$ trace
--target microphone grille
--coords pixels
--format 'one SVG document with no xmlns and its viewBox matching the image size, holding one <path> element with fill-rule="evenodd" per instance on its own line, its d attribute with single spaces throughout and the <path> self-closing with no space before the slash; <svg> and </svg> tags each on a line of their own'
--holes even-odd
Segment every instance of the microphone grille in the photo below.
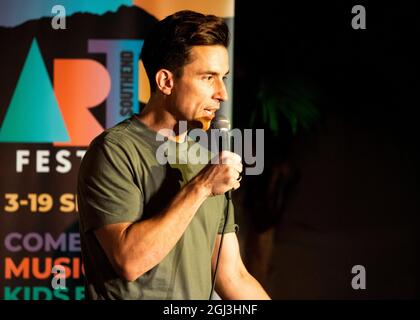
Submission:
<svg viewBox="0 0 420 320">
<path fill-rule="evenodd" d="M 229 131 L 231 126 L 230 123 L 230 122 L 226 117 L 222 115 L 219 115 L 213 120 L 212 125 L 212 126 L 214 129 L 225 130 Z"/>
</svg>

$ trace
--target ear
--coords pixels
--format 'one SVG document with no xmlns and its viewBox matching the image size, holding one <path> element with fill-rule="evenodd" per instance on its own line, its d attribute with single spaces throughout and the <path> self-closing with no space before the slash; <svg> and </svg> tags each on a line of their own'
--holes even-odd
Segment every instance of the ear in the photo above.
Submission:
<svg viewBox="0 0 420 320">
<path fill-rule="evenodd" d="M 155 79 L 157 86 L 158 90 L 162 92 L 165 95 L 170 95 L 173 88 L 174 82 L 174 76 L 172 72 L 166 69 L 160 69 L 156 74 Z"/>
</svg>

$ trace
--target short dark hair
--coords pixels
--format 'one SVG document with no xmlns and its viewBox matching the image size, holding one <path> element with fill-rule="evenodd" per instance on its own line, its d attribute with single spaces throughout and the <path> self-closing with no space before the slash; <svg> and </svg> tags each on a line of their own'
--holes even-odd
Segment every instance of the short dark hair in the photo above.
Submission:
<svg viewBox="0 0 420 320">
<path fill-rule="evenodd" d="M 190 62 L 190 51 L 193 46 L 204 45 L 221 45 L 227 48 L 229 44 L 229 30 L 226 24 L 222 18 L 212 15 L 206 15 L 192 11 L 184 10 L 175 13 L 158 22 L 148 35 L 144 43 L 141 55 L 146 72 L 149 78 L 152 92 L 156 90 L 156 85 L 154 78 L 159 69 L 164 68 L 169 70 L 174 73 L 177 77 L 182 75 L 182 68 Z"/>
</svg>

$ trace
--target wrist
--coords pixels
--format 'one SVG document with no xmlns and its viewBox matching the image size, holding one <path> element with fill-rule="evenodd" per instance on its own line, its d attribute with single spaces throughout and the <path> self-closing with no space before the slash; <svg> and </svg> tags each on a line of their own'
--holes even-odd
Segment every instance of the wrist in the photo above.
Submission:
<svg viewBox="0 0 420 320">
<path fill-rule="evenodd" d="M 193 191 L 197 193 L 198 197 L 203 199 L 204 200 L 212 195 L 211 190 L 211 189 L 207 183 L 198 175 L 199 176 L 197 176 L 191 180 L 189 184 Z"/>
</svg>

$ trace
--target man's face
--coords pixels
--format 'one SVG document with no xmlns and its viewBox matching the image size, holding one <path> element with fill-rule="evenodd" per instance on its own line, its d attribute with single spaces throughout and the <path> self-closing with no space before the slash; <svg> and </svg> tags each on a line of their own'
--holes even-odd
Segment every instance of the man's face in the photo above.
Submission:
<svg viewBox="0 0 420 320">
<path fill-rule="evenodd" d="M 191 62 L 184 66 L 182 76 L 174 79 L 174 87 L 172 93 L 172 111 L 176 116 L 178 120 L 186 120 L 192 123 L 197 122 L 201 123 L 204 130 L 208 130 L 211 121 L 214 117 L 216 112 L 220 107 L 220 103 L 228 98 L 224 81 L 229 70 L 228 57 L 227 48 L 217 45 L 215 46 L 197 46 L 193 47 L 190 53 L 191 57 Z"/>
</svg>

